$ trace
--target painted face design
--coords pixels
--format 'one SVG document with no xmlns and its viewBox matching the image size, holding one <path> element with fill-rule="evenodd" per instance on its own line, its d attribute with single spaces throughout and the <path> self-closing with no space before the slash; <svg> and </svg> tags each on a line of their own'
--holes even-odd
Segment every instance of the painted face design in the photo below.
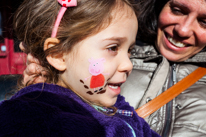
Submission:
<svg viewBox="0 0 206 137">
<path fill-rule="evenodd" d="M 93 89 L 94 93 L 99 92 L 96 94 L 102 94 L 106 92 L 105 88 L 104 90 L 106 84 L 105 83 L 105 78 L 103 74 L 104 69 L 104 65 L 102 64 L 106 61 L 105 60 L 104 58 L 99 58 L 101 59 L 89 59 L 90 64 L 89 67 L 89 71 L 92 76 L 90 76 L 86 78 L 85 77 L 85 81 L 89 78 L 91 78 L 90 81 L 90 89 Z M 91 91 L 86 92 L 91 95 L 93 95 L 93 92 Z M 87 89 L 89 89 L 89 87 L 86 85 L 83 86 Z M 84 81 L 82 80 L 79 81 L 84 84 Z"/>
<path fill-rule="evenodd" d="M 90 64 L 89 69 L 89 71 L 92 75 L 90 82 L 90 88 L 95 88 L 93 89 L 100 87 L 104 85 L 105 79 L 103 75 L 100 73 L 102 73 L 104 69 L 103 62 L 106 60 L 103 58 L 95 60 L 91 59 L 89 60 Z"/>
</svg>

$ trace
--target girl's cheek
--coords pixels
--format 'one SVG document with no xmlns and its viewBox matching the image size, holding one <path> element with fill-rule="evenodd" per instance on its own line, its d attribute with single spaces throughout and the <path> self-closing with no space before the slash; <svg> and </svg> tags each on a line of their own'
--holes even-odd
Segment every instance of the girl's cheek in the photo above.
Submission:
<svg viewBox="0 0 206 137">
<path fill-rule="evenodd" d="M 104 94 L 106 92 L 106 88 L 107 82 L 105 78 L 104 69 L 104 62 L 106 61 L 105 58 L 93 59 L 95 58 L 91 58 L 88 60 L 90 64 L 89 65 L 89 69 L 88 67 L 89 74 L 88 76 L 81 79 L 79 81 L 86 91 L 86 92 L 88 95 L 99 94 Z"/>
</svg>

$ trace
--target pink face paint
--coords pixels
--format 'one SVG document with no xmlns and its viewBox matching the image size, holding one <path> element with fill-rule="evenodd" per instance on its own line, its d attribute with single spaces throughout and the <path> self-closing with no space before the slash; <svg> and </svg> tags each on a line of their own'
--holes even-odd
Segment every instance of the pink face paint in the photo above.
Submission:
<svg viewBox="0 0 206 137">
<path fill-rule="evenodd" d="M 93 75 L 95 76 L 100 74 L 103 73 L 104 69 L 103 62 L 105 62 L 105 59 L 103 58 L 101 58 L 96 60 L 92 59 L 89 59 L 90 64 L 89 67 L 89 72 Z"/>
<path fill-rule="evenodd" d="M 104 58 L 99 58 L 101 59 L 89 59 L 90 64 L 89 67 L 89 71 L 92 76 L 90 76 L 84 79 L 86 80 L 91 77 L 90 84 L 90 88 L 85 84 L 83 80 L 80 79 L 80 81 L 84 86 L 84 88 L 89 90 L 89 89 L 93 89 L 94 93 L 91 90 L 86 92 L 88 93 L 86 94 L 93 95 L 95 93 L 100 94 L 104 94 L 106 92 L 105 88 L 107 84 L 107 82 L 105 85 L 105 78 L 103 74 L 104 69 L 104 65 L 102 64 L 106 61 L 105 60 Z"/>
<path fill-rule="evenodd" d="M 105 81 L 105 79 L 103 75 L 102 74 L 104 70 L 104 65 L 102 64 L 106 61 L 105 60 L 104 58 L 99 58 L 101 59 L 89 59 L 90 64 L 89 67 L 89 71 L 92 75 L 90 82 L 90 88 L 95 88 L 93 89 L 100 87 L 104 85 Z"/>
</svg>

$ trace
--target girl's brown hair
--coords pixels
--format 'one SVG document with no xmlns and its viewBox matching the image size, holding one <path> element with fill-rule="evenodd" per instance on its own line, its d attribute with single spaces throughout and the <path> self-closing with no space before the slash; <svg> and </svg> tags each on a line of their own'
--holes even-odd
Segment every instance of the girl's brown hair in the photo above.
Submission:
<svg viewBox="0 0 206 137">
<path fill-rule="evenodd" d="M 41 66 L 43 66 L 47 72 L 46 79 L 47 83 L 58 83 L 58 74 L 61 73 L 49 64 L 46 59 L 46 56 L 50 54 L 60 54 L 71 51 L 73 45 L 84 39 L 89 36 L 94 35 L 102 29 L 108 26 L 112 19 L 111 13 L 115 6 L 120 5 L 127 5 L 132 8 L 137 17 L 138 15 L 138 8 L 134 0 L 77 0 L 77 7 L 72 7 L 68 8 L 63 17 L 60 23 L 57 34 L 57 39 L 59 39 L 60 43 L 46 51 L 43 50 L 43 46 L 46 39 L 50 37 L 56 18 L 61 7 L 57 0 L 25 0 L 20 6 L 17 11 L 14 18 L 14 28 L 17 36 L 19 40 L 24 42 L 27 46 L 26 47 L 26 52 L 30 53 L 40 61 Z"/>
</svg>

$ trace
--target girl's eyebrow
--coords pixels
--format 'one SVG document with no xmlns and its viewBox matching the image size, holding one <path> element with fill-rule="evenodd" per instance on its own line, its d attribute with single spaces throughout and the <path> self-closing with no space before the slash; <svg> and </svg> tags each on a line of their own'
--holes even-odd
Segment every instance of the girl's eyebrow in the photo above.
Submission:
<svg viewBox="0 0 206 137">
<path fill-rule="evenodd" d="M 110 40 L 114 40 L 122 43 L 126 41 L 128 39 L 125 37 L 111 37 L 109 38 L 103 39 L 103 41 Z"/>
<path fill-rule="evenodd" d="M 110 40 L 114 40 L 117 41 L 121 43 L 125 42 L 127 39 L 126 37 L 109 37 L 111 38 L 107 38 L 102 41 Z M 132 42 L 131 46 L 129 47 L 136 45 L 136 41 Z"/>
</svg>

